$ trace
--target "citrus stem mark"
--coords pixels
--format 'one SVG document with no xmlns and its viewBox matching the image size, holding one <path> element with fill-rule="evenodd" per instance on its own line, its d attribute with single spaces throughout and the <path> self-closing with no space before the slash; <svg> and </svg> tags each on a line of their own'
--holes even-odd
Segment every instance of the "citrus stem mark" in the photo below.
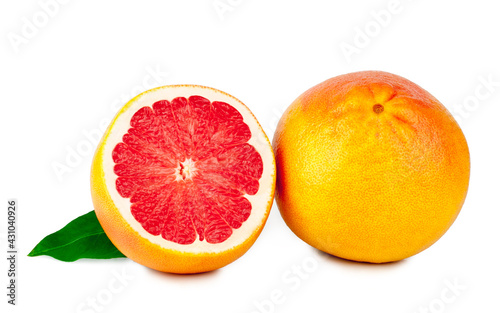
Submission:
<svg viewBox="0 0 500 313">
<path fill-rule="evenodd" d="M 377 114 L 379 114 L 383 112 L 384 110 L 384 106 L 380 104 L 375 104 L 373 107 L 373 111 Z"/>
</svg>

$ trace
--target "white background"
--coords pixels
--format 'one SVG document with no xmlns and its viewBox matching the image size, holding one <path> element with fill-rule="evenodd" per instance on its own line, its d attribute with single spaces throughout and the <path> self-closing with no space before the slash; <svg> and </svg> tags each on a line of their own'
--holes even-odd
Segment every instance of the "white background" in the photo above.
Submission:
<svg viewBox="0 0 500 313">
<path fill-rule="evenodd" d="M 498 264 L 500 161 L 500 85 L 499 6 L 492 0 L 462 1 L 400 0 L 398 8 L 378 22 L 374 13 L 389 9 L 390 0 L 339 1 L 223 0 L 215 2 L 230 5 L 232 10 L 218 13 L 212 1 L 72 1 L 50 8 L 52 17 L 45 14 L 38 0 L 23 1 L 3 1 L 0 5 L 1 167 L 0 182 L 2 251 L 0 274 L 2 312 L 239 312 L 439 312 L 499 312 L 500 272 Z M 301 241 L 285 226 L 275 205 L 261 237 L 246 255 L 224 268 L 207 274 L 182 276 L 156 272 L 128 260 L 81 260 L 68 264 L 48 257 L 29 258 L 25 256 L 46 235 L 61 228 L 75 217 L 92 210 L 89 182 L 90 164 L 94 147 L 85 136 L 85 132 L 93 134 L 116 112 L 116 108 L 140 91 L 158 85 L 188 83 L 207 85 L 228 92 L 243 101 L 252 110 L 271 138 L 278 120 L 284 109 L 302 92 L 328 78 L 344 73 L 368 69 L 384 70 L 406 77 L 429 91 L 457 116 L 470 146 L 472 167 L 469 195 L 458 219 L 442 239 L 421 254 L 395 264 L 371 265 L 348 262 L 319 252 Z M 12 197 L 19 199 L 19 274 L 18 307 L 6 306 L 6 200 Z M 351 45 L 358 50 L 348 58 L 341 50 L 342 45 Z M 66 164 L 72 171 L 57 175 L 54 164 Z M 68 152 L 77 149 L 80 157 L 67 162 Z M 488 79 L 498 82 L 489 90 L 481 86 Z M 283 293 L 278 302 L 271 305 L 272 293 Z M 25 25 L 34 19 L 38 25 L 31 29 Z M 96 298 L 94 309 L 88 303 Z M 115 278 L 124 274 L 123 282 Z"/>
</svg>

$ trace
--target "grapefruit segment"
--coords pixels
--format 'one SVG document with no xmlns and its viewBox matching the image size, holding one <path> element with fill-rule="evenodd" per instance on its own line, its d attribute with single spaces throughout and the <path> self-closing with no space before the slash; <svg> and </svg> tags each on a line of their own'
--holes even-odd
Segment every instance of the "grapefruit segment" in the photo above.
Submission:
<svg viewBox="0 0 500 313">
<path fill-rule="evenodd" d="M 96 152 L 92 170 L 92 193 L 97 216 L 111 240 L 125 255 L 145 265 L 159 270 L 175 272 L 197 272 L 215 269 L 231 262 L 245 252 L 253 243 L 260 232 L 268 216 L 274 193 L 275 167 L 271 145 L 254 116 L 240 101 L 220 91 L 206 87 L 186 85 L 160 87 L 144 93 L 131 100 L 117 115 L 106 132 Z M 137 255 L 140 249 L 131 245 L 130 237 L 134 237 L 154 252 L 152 256 Z M 179 253 L 185 256 L 185 265 L 160 258 Z M 201 265 L 194 259 L 211 259 L 211 264 Z"/>
</svg>

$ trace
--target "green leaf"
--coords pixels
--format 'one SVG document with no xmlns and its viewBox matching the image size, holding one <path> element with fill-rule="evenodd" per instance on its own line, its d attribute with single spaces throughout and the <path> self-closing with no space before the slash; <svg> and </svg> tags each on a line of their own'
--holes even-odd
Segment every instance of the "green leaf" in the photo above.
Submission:
<svg viewBox="0 0 500 313">
<path fill-rule="evenodd" d="M 97 259 L 121 258 L 125 257 L 112 243 L 104 232 L 98 220 L 94 210 L 75 219 L 58 231 L 47 236 L 36 245 L 36 247 L 27 255 L 32 257 L 34 256 L 47 255 L 62 261 L 71 262 L 82 258 Z"/>
</svg>

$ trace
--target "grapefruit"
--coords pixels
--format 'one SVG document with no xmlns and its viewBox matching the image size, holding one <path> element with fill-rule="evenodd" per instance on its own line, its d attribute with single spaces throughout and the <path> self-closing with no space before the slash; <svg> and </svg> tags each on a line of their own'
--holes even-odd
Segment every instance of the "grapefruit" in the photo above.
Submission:
<svg viewBox="0 0 500 313">
<path fill-rule="evenodd" d="M 365 71 L 334 77 L 304 92 L 287 109 L 280 120 L 273 139 L 277 168 L 276 200 L 281 214 L 289 228 L 302 240 L 322 251 L 343 258 L 363 262 L 380 263 L 400 260 L 419 253 L 433 244 L 446 232 L 455 220 L 464 202 L 468 188 L 470 167 L 469 152 L 465 137 L 453 117 L 439 101 L 419 86 L 400 76 L 380 71 Z"/>
<path fill-rule="evenodd" d="M 91 191 L 96 214 L 104 230 L 114 245 L 127 257 L 139 263 L 156 270 L 175 273 L 197 273 L 217 269 L 232 262 L 244 254 L 253 244 L 261 232 L 269 214 L 273 199 L 275 184 L 275 164 L 271 144 L 251 111 L 239 100 L 221 91 L 207 87 L 190 85 L 174 85 L 161 87 L 147 91 L 130 100 L 118 113 L 104 134 L 93 159 L 91 174 Z"/>
</svg>

